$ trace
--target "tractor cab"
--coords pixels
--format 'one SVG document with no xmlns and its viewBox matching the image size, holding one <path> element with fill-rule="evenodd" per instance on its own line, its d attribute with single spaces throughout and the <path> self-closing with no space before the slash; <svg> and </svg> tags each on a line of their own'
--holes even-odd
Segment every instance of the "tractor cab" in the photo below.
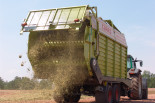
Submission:
<svg viewBox="0 0 155 103">
<path fill-rule="evenodd" d="M 138 72 L 139 69 L 137 67 L 137 62 L 139 62 L 141 67 L 143 66 L 143 61 L 141 60 L 137 60 L 137 58 L 135 59 L 130 55 L 128 55 L 127 58 L 127 72 L 129 72 L 129 74 L 136 74 L 134 73 Z"/>
</svg>

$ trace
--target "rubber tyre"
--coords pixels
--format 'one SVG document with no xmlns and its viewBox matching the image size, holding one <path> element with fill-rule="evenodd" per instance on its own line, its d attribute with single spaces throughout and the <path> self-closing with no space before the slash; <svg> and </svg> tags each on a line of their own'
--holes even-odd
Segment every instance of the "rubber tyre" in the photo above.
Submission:
<svg viewBox="0 0 155 103">
<path fill-rule="evenodd" d="M 80 100 L 81 94 L 79 95 L 69 95 L 67 94 L 61 97 L 62 96 L 55 96 L 54 99 L 56 103 L 76 103 Z"/>
<path fill-rule="evenodd" d="M 113 103 L 119 103 L 120 97 L 120 89 L 119 85 L 114 85 L 113 88 Z"/>
<path fill-rule="evenodd" d="M 146 89 L 143 89 L 143 92 L 142 99 L 148 99 L 148 86 L 146 81 L 146 85 L 145 83 L 146 87 Z"/>
<path fill-rule="evenodd" d="M 56 103 L 63 103 L 64 100 L 63 96 L 54 96 L 53 99 L 54 99 Z"/>
<path fill-rule="evenodd" d="M 132 77 L 132 82 L 131 80 L 132 83 L 130 95 L 130 98 L 136 100 L 141 100 L 142 98 L 142 79 L 141 74 L 136 74 L 138 75 L 134 75 L 130 76 Z"/>
<path fill-rule="evenodd" d="M 143 92 L 142 99 L 148 99 L 148 88 L 146 89 L 144 89 Z"/>
<path fill-rule="evenodd" d="M 76 103 L 80 100 L 81 94 L 79 95 L 74 94 L 72 95 L 68 95 L 64 96 L 64 102 L 71 103 Z"/>
<path fill-rule="evenodd" d="M 112 103 L 112 87 L 108 85 L 109 86 L 103 87 L 103 91 L 96 91 L 95 93 L 95 97 L 96 103 Z"/>
<path fill-rule="evenodd" d="M 104 87 L 100 87 L 103 89 L 95 91 L 95 99 L 96 103 L 106 103 L 106 94 L 107 96 L 106 91 L 107 93 L 106 89 L 107 91 L 106 87 L 102 86 Z"/>
<path fill-rule="evenodd" d="M 67 94 L 64 95 L 64 102 L 75 103 L 79 101 L 81 96 L 80 88 L 78 87 L 73 88 L 75 89 L 70 90 L 71 92 Z"/>
<path fill-rule="evenodd" d="M 109 86 L 107 88 L 107 96 L 106 103 L 112 103 L 113 99 L 112 92 L 112 88 L 113 87 Z"/>
<path fill-rule="evenodd" d="M 74 88 L 69 90 L 69 92 L 64 93 L 66 92 L 62 93 L 60 94 L 62 95 L 57 95 L 55 94 L 53 98 L 54 98 L 55 102 L 60 103 L 75 103 L 79 101 L 81 96 L 80 87 L 74 87 Z M 64 90 L 65 92 L 65 89 Z"/>
</svg>

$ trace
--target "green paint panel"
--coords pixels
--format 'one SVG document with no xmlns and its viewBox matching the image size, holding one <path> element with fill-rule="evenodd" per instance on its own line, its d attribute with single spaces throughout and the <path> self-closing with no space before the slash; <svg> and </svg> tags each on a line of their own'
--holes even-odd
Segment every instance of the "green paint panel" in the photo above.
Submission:
<svg viewBox="0 0 155 103">
<path fill-rule="evenodd" d="M 100 34 L 99 37 L 99 46 L 100 54 L 98 60 L 100 69 L 101 69 L 103 75 L 106 76 L 121 78 L 126 78 L 126 64 L 127 52 L 127 48 L 120 44 L 115 41 L 111 40 L 110 38 L 105 36 L 104 34 Z M 107 43 L 106 41 L 107 38 Z M 107 49 L 106 47 L 107 44 Z"/>
</svg>

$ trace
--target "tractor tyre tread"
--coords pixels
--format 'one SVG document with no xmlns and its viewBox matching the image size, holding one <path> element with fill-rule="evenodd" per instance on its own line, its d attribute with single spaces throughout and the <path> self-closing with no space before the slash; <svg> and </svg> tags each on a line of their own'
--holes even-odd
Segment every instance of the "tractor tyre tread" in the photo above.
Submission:
<svg viewBox="0 0 155 103">
<path fill-rule="evenodd" d="M 140 82 L 142 87 L 142 81 L 141 83 L 142 78 L 140 74 L 138 75 L 133 75 L 132 78 L 132 82 L 131 80 L 132 84 L 131 91 L 130 98 L 135 100 L 142 99 L 142 96 L 139 96 L 139 84 Z M 141 91 L 142 91 L 142 90 L 141 89 Z"/>
</svg>

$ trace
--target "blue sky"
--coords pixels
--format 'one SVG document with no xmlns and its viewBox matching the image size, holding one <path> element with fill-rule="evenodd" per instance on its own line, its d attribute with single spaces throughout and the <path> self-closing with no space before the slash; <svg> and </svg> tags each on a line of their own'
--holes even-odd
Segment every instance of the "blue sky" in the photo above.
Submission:
<svg viewBox="0 0 155 103">
<path fill-rule="evenodd" d="M 144 61 L 144 65 L 141 70 L 148 70 L 155 73 L 154 63 L 155 59 L 155 0 L 0 0 L 0 75 L 3 79 L 8 81 L 12 80 L 16 76 L 25 76 L 32 77 L 34 72 L 32 72 L 30 63 L 28 61 L 26 53 L 27 53 L 27 47 L 28 33 L 24 33 L 24 35 L 19 35 L 20 30 L 21 28 L 21 24 L 24 19 L 27 15 L 30 10 L 46 9 L 63 7 L 72 6 L 78 6 L 83 5 L 98 6 L 98 15 L 104 19 L 111 19 L 116 26 L 117 26 L 119 30 L 125 34 L 127 40 L 128 48 L 128 53 L 133 55 L 135 57 Z M 20 65 L 22 61 L 25 62 L 25 66 L 21 67 Z M 24 57 L 21 59 L 17 58 L 20 54 Z M 29 72 L 27 68 L 31 69 Z"/>
</svg>

